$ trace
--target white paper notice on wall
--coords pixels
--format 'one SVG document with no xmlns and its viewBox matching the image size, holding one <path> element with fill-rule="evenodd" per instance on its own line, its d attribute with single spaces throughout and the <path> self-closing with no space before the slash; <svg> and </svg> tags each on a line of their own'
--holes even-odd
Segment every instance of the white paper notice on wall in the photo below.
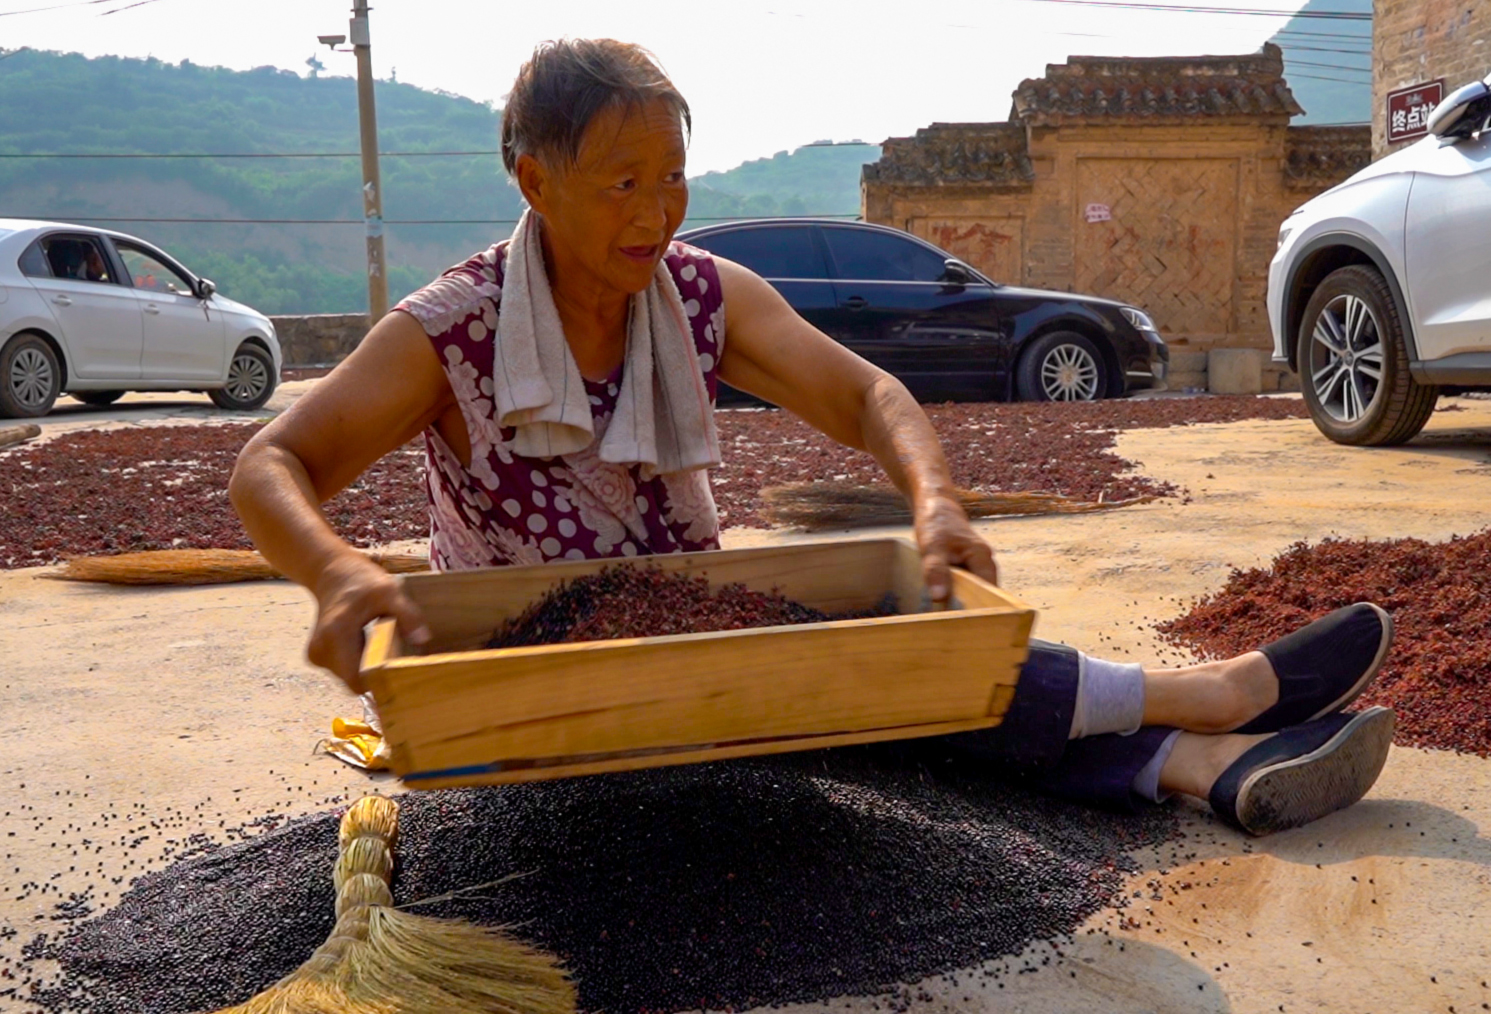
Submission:
<svg viewBox="0 0 1491 1014">
<path fill-rule="evenodd" d="M 1085 218 L 1088 223 L 1095 223 L 1111 221 L 1112 217 L 1111 206 L 1101 203 L 1088 203 L 1085 208 Z"/>
</svg>

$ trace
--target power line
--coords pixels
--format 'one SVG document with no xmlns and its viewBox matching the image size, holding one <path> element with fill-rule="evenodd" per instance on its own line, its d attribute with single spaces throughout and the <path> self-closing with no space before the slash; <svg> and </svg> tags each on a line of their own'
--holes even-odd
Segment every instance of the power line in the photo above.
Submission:
<svg viewBox="0 0 1491 1014">
<path fill-rule="evenodd" d="M 1364 73 L 1370 75 L 1372 72 L 1370 68 L 1363 68 L 1324 63 L 1290 59 L 1286 57 L 1286 64 L 1290 65 L 1324 69 Z"/>
<path fill-rule="evenodd" d="M 0 17 L 13 16 L 112 3 L 118 3 L 122 0 L 76 0 L 72 2 L 8 11 L 0 11 Z M 159 0 L 136 0 L 122 6 L 101 12 L 100 16 L 105 16 L 156 2 Z"/>
<path fill-rule="evenodd" d="M 94 223 L 267 225 L 318 225 L 365 226 L 363 219 L 221 219 L 137 217 L 33 216 L 13 216 L 21 220 L 89 222 Z M 767 216 L 687 216 L 686 222 L 765 221 L 784 219 L 813 218 L 859 219 L 859 213 L 824 213 L 814 214 Z M 404 226 L 425 225 L 516 225 L 519 219 L 416 219 L 406 220 L 386 219 L 383 224 Z"/>
<path fill-rule="evenodd" d="M 361 158 L 360 152 L 304 152 L 300 153 L 0 153 L 0 159 L 98 159 L 103 160 L 156 159 L 298 159 L 321 158 Z M 495 156 L 502 154 L 497 150 L 486 151 L 475 150 L 471 151 L 406 151 L 380 152 L 380 158 L 458 157 Z"/>
<path fill-rule="evenodd" d="M 1081 6 L 1117 8 L 1167 12 L 1234 15 L 1245 15 L 1349 21 L 1372 21 L 1372 14 L 1367 12 L 1329 11 L 1316 11 L 1300 10 L 1295 12 L 1267 9 L 1234 7 L 1196 6 L 1190 5 L 1180 6 L 1143 2 L 1139 0 L 1022 0 L 1028 2 L 1054 3 Z"/>
<path fill-rule="evenodd" d="M 0 11 L 0 17 L 5 17 L 85 6 L 92 6 L 111 2 L 115 0 L 75 0 L 72 2 L 52 5 L 48 6 L 8 11 Z"/>
<path fill-rule="evenodd" d="M 1290 45 L 1285 51 L 1285 59 L 1288 60 L 1288 54 L 1292 52 L 1311 52 L 1334 53 L 1349 55 L 1369 56 L 1373 55 L 1371 49 L 1338 48 Z"/>
<path fill-rule="evenodd" d="M 135 0 L 135 2 L 126 4 L 127 5 L 103 12 L 100 16 L 106 16 L 118 13 L 135 8 L 148 5 L 152 3 L 159 2 L 159 0 Z"/>
<path fill-rule="evenodd" d="M 1292 78 L 1337 82 L 1358 85 L 1369 84 L 1369 82 L 1358 79 L 1351 79 L 1303 73 L 1291 75 Z"/>
<path fill-rule="evenodd" d="M 1371 34 L 1336 32 L 1316 32 L 1305 30 L 1288 29 L 1284 28 L 1275 34 L 1282 35 L 1291 35 L 1333 39 L 1370 40 Z"/>
</svg>

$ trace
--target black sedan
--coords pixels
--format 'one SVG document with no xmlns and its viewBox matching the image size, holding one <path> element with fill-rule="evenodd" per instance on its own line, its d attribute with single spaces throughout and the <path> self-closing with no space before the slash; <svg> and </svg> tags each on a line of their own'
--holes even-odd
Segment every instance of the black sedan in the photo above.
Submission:
<svg viewBox="0 0 1491 1014">
<path fill-rule="evenodd" d="M 809 219 L 778 219 L 711 226 L 687 231 L 677 239 L 743 264 L 769 281 L 806 320 L 853 351 L 899 378 L 919 401 L 1053 400 L 1082 401 L 1119 396 L 1139 388 L 1156 386 L 1163 380 L 1170 353 L 1151 320 L 1139 309 L 1098 297 L 1001 285 L 929 243 L 898 230 L 876 225 Z M 740 404 L 750 399 L 722 386 L 720 404 Z"/>
</svg>

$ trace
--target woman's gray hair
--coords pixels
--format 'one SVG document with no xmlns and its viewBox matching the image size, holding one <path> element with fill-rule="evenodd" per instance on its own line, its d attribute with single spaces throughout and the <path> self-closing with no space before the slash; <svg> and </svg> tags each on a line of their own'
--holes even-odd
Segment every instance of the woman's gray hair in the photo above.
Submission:
<svg viewBox="0 0 1491 1014">
<path fill-rule="evenodd" d="M 548 160 L 561 160 L 570 167 L 576 163 L 585 131 L 596 116 L 607 109 L 619 107 L 635 108 L 655 99 L 663 99 L 674 107 L 687 129 L 692 129 L 688 104 L 648 51 L 637 45 L 608 39 L 551 41 L 540 44 L 520 70 L 502 115 L 501 144 L 503 163 L 510 177 L 515 175 L 517 157 L 527 154 Z"/>
</svg>

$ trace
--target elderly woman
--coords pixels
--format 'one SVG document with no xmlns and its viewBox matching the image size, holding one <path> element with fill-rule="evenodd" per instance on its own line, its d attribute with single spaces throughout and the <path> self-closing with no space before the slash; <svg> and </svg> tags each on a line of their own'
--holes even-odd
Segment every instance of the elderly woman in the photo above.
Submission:
<svg viewBox="0 0 1491 1014">
<path fill-rule="evenodd" d="M 583 558 L 614 558 L 719 548 L 719 527 L 707 475 L 720 456 L 713 420 L 715 387 L 722 381 L 772 402 L 849 447 L 869 451 L 911 503 L 928 592 L 945 600 L 952 566 L 996 580 L 994 556 L 961 511 L 936 433 L 903 385 L 808 325 L 766 282 L 741 266 L 671 240 L 687 212 L 687 103 L 643 49 L 612 41 L 543 44 L 518 76 L 502 117 L 502 158 L 530 207 L 511 237 L 452 269 L 379 321 L 353 355 L 244 447 L 230 489 L 249 534 L 273 565 L 311 591 L 320 607 L 307 655 L 357 691 L 363 625 L 390 616 L 415 645 L 429 638 L 424 620 L 393 578 L 336 536 L 318 507 L 386 453 L 424 434 L 433 565 L 438 571 Z M 1178 792 L 1209 800 L 1221 818 L 1253 834 L 1302 824 L 1360 799 L 1381 771 L 1394 724 L 1391 711 L 1342 712 L 1380 669 L 1392 635 L 1388 615 L 1365 603 L 1338 612 L 1270 646 L 1224 662 L 1167 670 L 1102 661 L 1058 645 L 1034 644 L 1006 721 L 998 730 L 948 737 L 948 744 L 977 760 L 1023 768 L 1056 793 L 1128 808 Z"/>
</svg>

